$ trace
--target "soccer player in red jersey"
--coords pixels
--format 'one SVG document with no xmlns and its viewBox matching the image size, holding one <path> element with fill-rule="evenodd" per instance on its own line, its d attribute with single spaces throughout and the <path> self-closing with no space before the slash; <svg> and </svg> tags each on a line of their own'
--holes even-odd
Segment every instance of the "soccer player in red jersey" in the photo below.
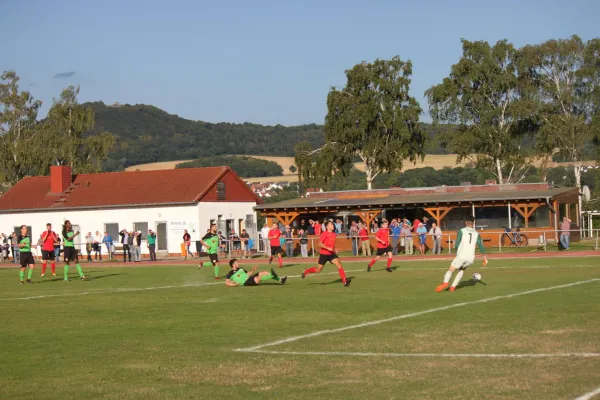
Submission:
<svg viewBox="0 0 600 400">
<path fill-rule="evenodd" d="M 280 237 L 281 239 L 282 234 L 278 227 L 278 223 L 273 223 L 268 235 L 270 242 L 271 251 L 271 255 L 269 259 L 269 264 L 271 264 L 276 254 L 278 258 L 278 262 L 280 269 L 282 266 L 282 258 L 283 250 L 281 246 Z"/>
<path fill-rule="evenodd" d="M 51 262 L 51 266 L 52 276 L 56 276 L 55 250 L 54 249 L 58 241 L 58 235 L 52 231 L 52 226 L 49 222 L 46 225 L 46 230 L 41 236 L 41 241 L 43 242 L 42 249 L 42 267 L 41 276 L 44 277 L 47 265 L 47 261 L 50 260 Z"/>
<path fill-rule="evenodd" d="M 338 272 L 344 285 L 345 286 L 349 286 L 351 282 L 351 278 L 346 278 L 345 272 L 335 249 L 336 238 L 336 234 L 334 233 L 335 227 L 334 223 L 331 221 L 326 222 L 326 230 L 320 236 L 320 254 L 317 267 L 309 268 L 303 271 L 302 276 L 303 280 L 308 274 L 320 273 L 323 268 L 325 263 L 329 262 L 333 264 L 338 268 Z"/>
<path fill-rule="evenodd" d="M 380 229 L 376 233 L 377 246 L 377 250 L 376 255 L 368 265 L 367 271 L 370 272 L 373 265 L 380 259 L 382 255 L 387 254 L 388 256 L 386 271 L 388 272 L 392 272 L 391 266 L 393 253 L 392 252 L 392 248 L 390 244 L 390 235 L 388 227 L 388 221 L 384 220 L 382 224 Z"/>
</svg>

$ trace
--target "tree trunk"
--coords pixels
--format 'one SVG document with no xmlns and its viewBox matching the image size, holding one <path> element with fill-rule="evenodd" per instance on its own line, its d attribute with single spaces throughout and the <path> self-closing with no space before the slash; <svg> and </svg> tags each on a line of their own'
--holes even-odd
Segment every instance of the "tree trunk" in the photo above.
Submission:
<svg viewBox="0 0 600 400">
<path fill-rule="evenodd" d="M 372 190 L 372 183 L 374 178 L 373 175 L 373 170 L 367 165 L 366 164 L 365 170 L 366 176 L 367 188 L 368 190 Z"/>
<path fill-rule="evenodd" d="M 498 180 L 498 184 L 503 184 L 504 182 L 503 183 L 502 167 L 500 159 L 496 159 L 495 161 L 497 174 Z"/>
<path fill-rule="evenodd" d="M 581 176 L 582 164 L 580 161 L 574 163 L 574 172 L 576 184 L 580 194 L 581 192 Z M 578 213 L 576 221 L 575 221 L 580 228 L 581 229 L 580 217 L 582 210 L 582 196 L 583 195 L 579 194 L 578 199 L 578 209 L 577 211 Z M 570 217 L 573 218 L 573 216 Z"/>
</svg>

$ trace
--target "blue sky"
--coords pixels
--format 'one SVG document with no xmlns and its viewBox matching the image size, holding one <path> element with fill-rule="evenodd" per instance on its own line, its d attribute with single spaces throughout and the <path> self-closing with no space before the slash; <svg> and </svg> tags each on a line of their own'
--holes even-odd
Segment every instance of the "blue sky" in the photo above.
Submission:
<svg viewBox="0 0 600 400">
<path fill-rule="evenodd" d="M 326 96 L 330 86 L 342 86 L 345 82 L 344 71 L 357 63 L 396 56 L 413 61 L 413 80 L 411 91 L 425 109 L 424 91 L 441 80 L 460 56 L 460 39 L 496 41 L 505 38 L 518 46 L 577 34 L 586 40 L 600 35 L 597 18 L 600 13 L 600 0 L 495 1 L 482 0 L 426 1 L 345 0 L 341 1 L 262 1 L 222 0 L 218 1 L 58 0 L 0 0 L 0 70 L 15 69 L 22 79 L 22 87 L 44 102 L 43 115 L 62 89 L 70 84 L 81 84 L 81 101 L 95 101 L 151 104 L 186 118 L 214 122 L 248 122 L 290 125 L 322 122 L 326 113 Z"/>
</svg>

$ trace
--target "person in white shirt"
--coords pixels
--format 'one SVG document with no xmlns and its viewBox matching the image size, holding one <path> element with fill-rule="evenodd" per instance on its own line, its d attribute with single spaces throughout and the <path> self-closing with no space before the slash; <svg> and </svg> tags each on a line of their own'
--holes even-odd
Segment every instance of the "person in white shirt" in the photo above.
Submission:
<svg viewBox="0 0 600 400">
<path fill-rule="evenodd" d="M 436 223 L 432 223 L 431 228 L 429 233 L 433 238 L 433 254 L 441 254 L 441 250 L 442 232 L 440 228 L 438 227 Z"/>
<path fill-rule="evenodd" d="M 459 284 L 465 270 L 474 263 L 476 245 L 480 250 L 483 255 L 483 266 L 487 265 L 487 259 L 485 254 L 485 250 L 480 234 L 473 228 L 474 222 L 474 218 L 470 215 L 465 222 L 466 227 L 458 231 L 456 243 L 456 256 L 444 277 L 444 282 L 436 287 L 436 292 L 441 292 L 448 288 L 450 279 L 454 271 L 458 270 L 452 285 L 449 290 L 452 292 L 456 290 L 457 285 Z"/>
<path fill-rule="evenodd" d="M 95 234 L 93 244 L 94 256 L 95 260 L 102 260 L 102 253 L 101 255 L 102 247 L 102 240 L 103 238 L 99 231 L 96 231 Z"/>
<path fill-rule="evenodd" d="M 269 236 L 270 229 L 267 224 L 266 222 L 265 222 L 262 229 L 261 230 L 261 239 L 262 239 L 266 257 L 270 257 L 271 253 L 270 245 L 268 236 Z"/>
</svg>

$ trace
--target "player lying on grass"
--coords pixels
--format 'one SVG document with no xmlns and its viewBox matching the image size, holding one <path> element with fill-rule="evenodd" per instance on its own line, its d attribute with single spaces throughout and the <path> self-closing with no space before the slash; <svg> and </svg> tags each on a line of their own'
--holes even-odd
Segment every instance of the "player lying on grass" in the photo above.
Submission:
<svg viewBox="0 0 600 400">
<path fill-rule="evenodd" d="M 326 223 L 326 229 L 320 236 L 320 253 L 317 267 L 308 268 L 303 271 L 302 276 L 303 280 L 308 274 L 320 273 L 326 263 L 329 262 L 333 264 L 338 268 L 338 272 L 344 286 L 349 286 L 351 282 L 351 279 L 346 277 L 342 264 L 337 254 L 337 251 L 335 247 L 336 239 L 336 234 L 334 233 L 335 225 L 331 220 Z"/>
<path fill-rule="evenodd" d="M 240 267 L 238 262 L 235 258 L 229 262 L 231 269 L 226 277 L 226 285 L 230 287 L 245 286 L 255 286 L 264 281 L 273 280 L 279 281 L 282 285 L 286 283 L 287 277 L 278 278 L 279 277 L 272 268 L 270 272 L 264 271 L 256 273 L 258 267 L 254 266 L 250 272 L 246 271 L 245 269 Z"/>
<path fill-rule="evenodd" d="M 478 246 L 480 251 L 483 255 L 483 266 L 487 265 L 487 258 L 485 255 L 485 249 L 480 235 L 474 228 L 474 218 L 469 216 L 465 222 L 466 227 L 458 231 L 456 243 L 456 256 L 448 270 L 445 274 L 443 283 L 436 287 L 436 292 L 440 292 L 448 288 L 450 279 L 453 273 L 458 270 L 452 285 L 449 290 L 454 291 L 461 280 L 465 270 L 474 263 L 475 257 L 475 247 Z"/>
<path fill-rule="evenodd" d="M 381 227 L 376 234 L 377 246 L 377 250 L 376 255 L 368 265 L 367 272 L 370 272 L 372 267 L 383 255 L 387 255 L 387 263 L 386 272 L 392 272 L 391 266 L 393 259 L 393 255 L 392 248 L 390 242 L 390 235 L 388 227 L 388 221 L 384 219 Z"/>
</svg>

